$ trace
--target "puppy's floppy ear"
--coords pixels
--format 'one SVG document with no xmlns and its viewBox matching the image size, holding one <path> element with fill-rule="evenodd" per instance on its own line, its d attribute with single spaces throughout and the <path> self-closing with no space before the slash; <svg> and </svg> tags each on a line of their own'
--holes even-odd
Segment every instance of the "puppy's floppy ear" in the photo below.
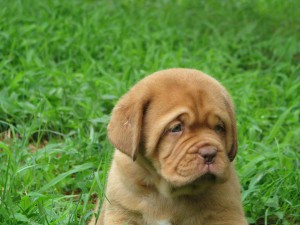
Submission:
<svg viewBox="0 0 300 225">
<path fill-rule="evenodd" d="M 126 94 L 122 97 L 114 108 L 112 112 L 110 121 L 108 125 L 108 136 L 110 141 L 114 146 L 116 148 L 129 156 L 135 161 L 138 150 L 140 146 L 142 130 L 143 115 L 148 102 L 147 97 L 146 91 L 141 91 L 137 88 L 133 88 Z"/>
<path fill-rule="evenodd" d="M 229 161 L 233 161 L 237 153 L 238 148 L 237 131 L 236 120 L 235 118 L 234 107 L 230 97 L 226 92 L 225 95 L 225 103 L 231 122 L 231 139 L 232 141 L 229 153 L 228 154 L 228 158 L 231 160 Z"/>
</svg>

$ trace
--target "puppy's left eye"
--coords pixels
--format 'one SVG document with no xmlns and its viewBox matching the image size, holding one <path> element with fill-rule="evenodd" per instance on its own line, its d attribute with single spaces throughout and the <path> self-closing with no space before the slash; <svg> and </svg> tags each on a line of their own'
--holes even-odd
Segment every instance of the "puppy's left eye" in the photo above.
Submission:
<svg viewBox="0 0 300 225">
<path fill-rule="evenodd" d="M 172 128 L 170 130 L 171 133 L 178 133 L 183 131 L 183 128 L 182 123 L 181 125 L 180 123 L 176 125 Z"/>
<path fill-rule="evenodd" d="M 225 133 L 225 128 L 224 124 L 220 124 L 216 125 L 214 129 L 217 133 L 222 133 L 220 134 Z"/>
</svg>

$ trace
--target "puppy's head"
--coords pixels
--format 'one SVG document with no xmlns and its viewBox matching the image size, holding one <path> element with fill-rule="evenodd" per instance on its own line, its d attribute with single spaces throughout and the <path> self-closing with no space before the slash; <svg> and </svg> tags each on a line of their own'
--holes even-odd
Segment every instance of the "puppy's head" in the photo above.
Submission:
<svg viewBox="0 0 300 225">
<path fill-rule="evenodd" d="M 213 78 L 199 71 L 188 69 L 170 69 L 157 72 L 145 78 L 139 82 L 126 94 L 121 98 L 113 110 L 108 128 L 108 135 L 111 142 L 117 149 L 126 154 L 134 160 L 140 154 L 151 162 L 154 171 L 174 189 L 179 188 L 192 187 L 201 190 L 204 186 L 218 182 L 225 182 L 230 175 L 230 164 L 235 157 L 237 150 L 237 133 L 233 106 L 229 96 L 224 88 Z"/>
</svg>

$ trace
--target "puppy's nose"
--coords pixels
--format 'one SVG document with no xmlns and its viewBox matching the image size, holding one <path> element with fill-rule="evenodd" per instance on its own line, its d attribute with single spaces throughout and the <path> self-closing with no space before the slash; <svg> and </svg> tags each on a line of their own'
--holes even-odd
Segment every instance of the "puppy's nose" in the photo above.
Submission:
<svg viewBox="0 0 300 225">
<path fill-rule="evenodd" d="M 214 147 L 210 146 L 206 146 L 199 149 L 200 156 L 201 155 L 204 159 L 205 164 L 212 164 L 214 161 L 215 157 L 217 153 L 217 149 Z"/>
</svg>

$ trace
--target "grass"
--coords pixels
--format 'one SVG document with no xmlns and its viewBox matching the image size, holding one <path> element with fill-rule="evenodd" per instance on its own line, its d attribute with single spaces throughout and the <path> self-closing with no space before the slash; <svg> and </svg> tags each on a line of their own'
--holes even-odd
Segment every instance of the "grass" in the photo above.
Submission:
<svg viewBox="0 0 300 225">
<path fill-rule="evenodd" d="M 4 1 L 0 2 L 0 224 L 11 225 L 18 224 L 85 224 L 90 217 L 96 192 L 101 197 L 113 149 L 106 139 L 106 127 L 111 109 L 118 98 L 139 79 L 157 70 L 173 67 L 187 67 L 199 69 L 216 77 L 227 87 L 235 101 L 239 134 L 239 153 L 236 165 L 241 180 L 244 208 L 250 224 L 277 224 L 292 225 L 300 223 L 300 103 L 299 99 L 300 81 L 300 6 L 298 1 L 263 0 L 193 1 L 178 0 L 174 1 L 108 1 L 80 0 Z"/>
</svg>

